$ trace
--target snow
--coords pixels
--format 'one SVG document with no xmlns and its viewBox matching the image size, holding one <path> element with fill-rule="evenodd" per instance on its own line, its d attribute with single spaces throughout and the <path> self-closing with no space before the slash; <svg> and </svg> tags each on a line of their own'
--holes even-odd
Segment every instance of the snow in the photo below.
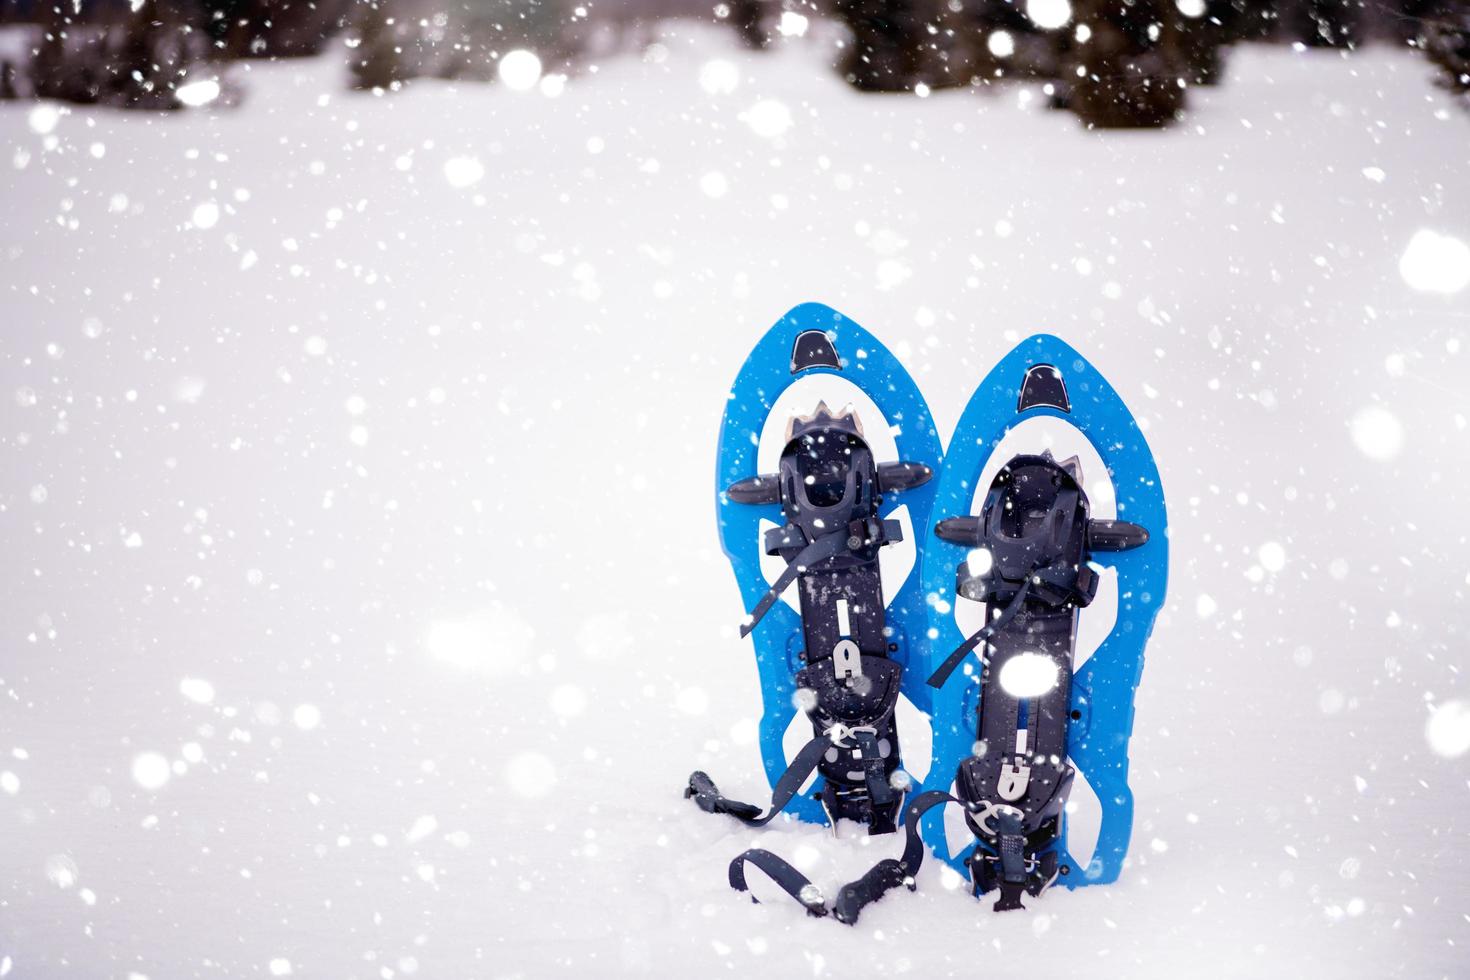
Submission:
<svg viewBox="0 0 1470 980">
<path fill-rule="evenodd" d="M 438 829 L 438 821 L 433 815 L 421 815 L 414 822 L 412 826 L 405 835 L 406 843 L 417 843 L 429 837 Z"/>
<path fill-rule="evenodd" d="M 729 190 L 729 182 L 726 176 L 721 172 L 716 170 L 703 174 L 700 179 L 700 188 L 708 197 L 717 199 L 725 196 Z"/>
<path fill-rule="evenodd" d="M 709 704 L 709 697 L 703 689 L 698 687 L 687 687 L 678 691 L 675 700 L 676 705 L 681 712 L 692 715 L 702 715 L 707 712 Z"/>
<path fill-rule="evenodd" d="M 478 183 L 485 175 L 484 165 L 477 158 L 466 156 L 460 156 L 449 159 L 444 165 L 444 173 L 447 180 L 452 187 L 459 188 L 466 188 Z"/>
<path fill-rule="evenodd" d="M 794 11 L 783 11 L 777 23 L 777 30 L 784 37 L 800 37 L 806 34 L 810 23 L 809 18 Z"/>
<path fill-rule="evenodd" d="M 524 92 L 536 87 L 542 73 L 542 65 L 540 59 L 534 52 L 523 49 L 515 49 L 506 53 L 500 60 L 498 66 L 498 74 L 501 81 L 512 91 Z"/>
<path fill-rule="evenodd" d="M 782 102 L 775 99 L 764 99 L 751 106 L 744 116 L 744 120 L 756 134 L 771 139 L 781 136 L 793 126 L 792 111 Z"/>
<path fill-rule="evenodd" d="M 1359 450 L 1370 459 L 1380 461 L 1390 461 L 1399 454 L 1405 441 L 1404 426 L 1390 410 L 1378 405 L 1370 405 L 1359 410 L 1351 420 L 1352 437 Z"/>
<path fill-rule="evenodd" d="M 1284 569 L 1287 559 L 1284 547 L 1279 542 L 1269 541 L 1261 545 L 1258 550 L 1259 561 L 1266 571 L 1273 573 L 1278 573 Z"/>
<path fill-rule="evenodd" d="M 207 704 L 213 701 L 215 697 L 215 692 L 212 684 L 206 680 L 198 678 L 184 678 L 179 683 L 179 692 L 186 698 L 198 704 Z"/>
<path fill-rule="evenodd" d="M 171 767 L 166 757 L 156 751 L 148 751 L 137 754 L 132 760 L 132 778 L 139 786 L 148 791 L 155 791 L 165 787 L 171 776 Z"/>
<path fill-rule="evenodd" d="M 206 105 L 218 98 L 222 90 L 217 79 L 205 79 L 199 81 L 186 83 L 177 87 L 175 95 L 184 106 L 197 107 Z"/>
<path fill-rule="evenodd" d="M 299 704 L 294 710 L 292 717 L 296 726 L 304 731 L 310 731 L 319 727 L 322 721 L 322 715 L 320 710 L 315 704 Z"/>
<path fill-rule="evenodd" d="M 48 858 L 46 862 L 46 876 L 57 889 L 67 890 L 75 886 L 79 874 L 79 870 L 75 861 L 67 855 L 57 854 Z"/>
<path fill-rule="evenodd" d="M 505 769 L 505 785 L 514 795 L 531 799 L 546 797 L 558 783 L 554 765 L 550 759 L 538 752 L 524 752 L 512 758 Z"/>
<path fill-rule="evenodd" d="M 42 135 L 51 133 L 56 127 L 67 108 L 48 103 L 39 103 L 29 110 L 28 117 L 29 128 L 35 133 Z"/>
<path fill-rule="evenodd" d="M 1470 702 L 1454 700 L 1444 703 L 1432 711 L 1426 726 L 1426 737 L 1433 751 L 1440 756 L 1453 759 L 1470 752 Z"/>
<path fill-rule="evenodd" d="M 1070 3 L 1066 0 L 1026 0 L 1025 9 L 1028 18 L 1038 27 L 1045 29 L 1061 28 L 1071 20 L 1072 12 Z"/>
<path fill-rule="evenodd" d="M 549 704 L 557 715 L 564 717 L 571 717 L 579 715 L 585 711 L 589 702 L 588 696 L 584 690 L 574 685 L 568 684 L 558 685 L 553 691 L 549 699 Z"/>
<path fill-rule="evenodd" d="M 1002 668 L 998 679 L 1001 686 L 1007 693 L 1016 698 L 1030 698 L 1037 697 L 1053 689 L 1057 685 L 1059 673 L 1057 665 L 1048 657 L 1030 652 L 1023 652 L 1007 660 Z"/>
<path fill-rule="evenodd" d="M 200 230 L 207 230 L 212 228 L 218 223 L 220 216 L 220 208 L 214 201 L 206 201 L 195 206 L 191 218 L 193 225 Z"/>
<path fill-rule="evenodd" d="M 701 68 L 698 76 L 701 87 L 711 95 L 723 95 L 730 94 L 738 87 L 740 80 L 740 72 L 736 65 L 722 58 L 715 58 L 705 63 Z"/>
<path fill-rule="evenodd" d="M 1432 977 L 1461 975 L 1470 931 L 1466 749 L 1466 292 L 1418 289 L 1400 263 L 1419 233 L 1470 242 L 1469 124 L 1414 54 L 1375 48 L 1355 56 L 1245 46 L 1171 133 L 1088 134 L 1028 86 L 916 99 L 859 96 L 829 74 L 813 41 L 750 56 L 723 37 L 686 31 L 665 38 L 663 60 L 612 59 L 561 92 L 425 81 L 385 96 L 347 92 L 336 64 L 247 65 L 241 109 L 158 114 L 0 104 L 0 196 L 6 202 L 0 368 L 6 464 L 0 471 L 1 746 L 14 779 L 0 796 L 0 964 L 14 976 L 381 976 L 910 975 Z M 759 879 L 756 906 L 727 888 L 728 860 L 754 843 L 796 855 L 826 895 L 898 845 L 779 821 L 763 833 L 699 812 L 679 791 L 697 767 L 735 796 L 758 797 L 757 693 L 736 590 L 715 538 L 710 462 L 727 389 L 751 344 L 782 311 L 808 298 L 837 305 L 904 354 L 946 432 L 993 360 L 1033 330 L 1058 332 L 1108 374 L 1147 429 L 1171 501 L 1172 584 L 1139 694 L 1131 778 L 1138 808 L 1131 865 L 1116 886 L 1049 893 L 1026 912 L 996 916 L 935 862 L 851 929 L 807 917 Z M 764 136 L 741 117 L 767 99 L 790 110 L 790 128 Z M 446 164 L 469 158 L 484 172 L 455 187 Z M 208 678 L 212 700 L 185 695 L 181 678 Z M 205 201 L 219 209 L 207 232 L 189 217 Z M 426 814 L 439 828 L 407 840 Z"/>
<path fill-rule="evenodd" d="M 1453 295 L 1470 286 L 1470 245 L 1452 235 L 1442 234 L 1428 228 L 1418 230 L 1409 241 L 1400 260 L 1400 271 L 1405 281 L 1413 288 L 1421 291 Z"/>
</svg>

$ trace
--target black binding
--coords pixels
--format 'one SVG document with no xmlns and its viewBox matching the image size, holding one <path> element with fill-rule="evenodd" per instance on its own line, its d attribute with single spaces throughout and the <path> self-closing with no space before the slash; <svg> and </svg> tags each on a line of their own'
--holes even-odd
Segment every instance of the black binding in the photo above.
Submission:
<svg viewBox="0 0 1470 980">
<path fill-rule="evenodd" d="M 1023 908 L 1023 895 L 1040 895 L 1058 875 L 1061 818 L 1075 772 L 1067 760 L 1073 648 L 1078 610 L 1092 602 L 1098 581 L 1089 564 L 1091 551 L 1121 551 L 1147 542 L 1147 530 L 1128 522 L 1091 520 L 1077 460 L 1058 463 L 1045 454 L 1013 457 L 997 474 L 979 515 L 940 520 L 935 531 L 944 540 L 990 551 L 992 564 L 983 574 L 972 574 L 967 562 L 957 570 L 957 593 L 987 604 L 987 625 L 966 640 L 929 680 L 940 687 L 969 652 L 984 643 L 990 652 L 982 658 L 977 736 L 985 751 L 961 761 L 956 776 L 957 797 L 937 790 L 920 793 L 905 809 L 906 842 L 902 858 L 882 860 L 863 877 L 843 888 L 830 911 L 808 879 L 770 852 L 751 850 L 735 860 L 730 875 L 732 886 L 745 892 L 744 864 L 750 863 L 765 871 L 814 915 L 828 915 L 851 925 L 865 907 L 899 884 L 912 886 L 925 854 L 917 824 L 927 810 L 953 802 L 964 806 L 966 823 L 978 841 L 968 860 L 975 895 L 997 891 L 996 911 Z M 1023 699 L 1009 694 L 998 680 L 1008 661 L 1023 654 L 1044 656 L 1056 666 L 1056 682 L 1049 690 Z"/>
<path fill-rule="evenodd" d="M 684 793 L 707 811 L 732 815 L 751 825 L 765 824 L 790 802 L 815 767 L 825 779 L 822 802 L 832 820 L 849 819 L 867 824 L 870 834 L 894 831 L 903 800 L 898 737 L 894 717 L 903 669 L 890 658 L 878 561 L 879 549 L 902 538 L 900 524 L 880 517 L 881 494 L 916 487 L 930 478 L 930 468 L 913 462 L 875 463 L 856 416 L 849 411 L 834 414 L 822 403 L 810 417 L 793 419 L 777 473 L 746 478 L 726 489 L 730 501 L 754 504 L 780 503 L 787 523 L 766 533 L 766 552 L 785 558 L 786 567 L 741 626 L 742 637 L 754 630 L 791 584 L 797 583 L 806 663 L 796 676 L 815 735 L 778 780 L 769 811 L 762 817 L 760 807 L 725 798 L 706 774 L 694 773 Z"/>
<path fill-rule="evenodd" d="M 1122 521 L 1092 521 L 1076 459 L 1058 463 L 1047 453 L 1015 456 L 998 472 L 978 516 L 940 520 L 935 532 L 945 540 L 988 551 L 992 565 L 982 574 L 972 574 L 967 562 L 957 570 L 957 593 L 986 604 L 988 625 L 965 642 L 929 681 L 940 687 L 967 652 L 984 643 L 977 737 L 985 752 L 962 760 L 955 778 L 959 796 L 967 805 L 966 822 L 978 840 L 969 860 L 975 895 L 998 891 L 997 910 L 1022 908 L 1022 894 L 1040 895 L 1057 877 L 1062 814 L 1075 773 L 1067 758 L 1071 700 L 1072 661 L 1078 611 L 1094 599 L 1099 579 L 1091 566 L 1091 550 L 1122 550 L 1147 541 L 1145 529 Z M 1055 670 L 1055 682 L 1042 693 L 1020 697 L 1007 692 L 1000 679 L 1011 661 L 1020 656 L 1045 658 Z"/>
</svg>

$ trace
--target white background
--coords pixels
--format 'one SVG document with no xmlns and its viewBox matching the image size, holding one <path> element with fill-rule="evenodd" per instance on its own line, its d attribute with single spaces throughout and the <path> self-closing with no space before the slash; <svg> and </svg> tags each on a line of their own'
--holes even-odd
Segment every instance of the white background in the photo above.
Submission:
<svg viewBox="0 0 1470 980">
<path fill-rule="evenodd" d="M 387 99 L 346 92 L 335 61 L 252 67 L 243 109 L 167 116 L 1 105 L 0 599 L 0 970 L 16 977 L 376 977 L 1029 975 L 1434 977 L 1464 974 L 1470 933 L 1466 846 L 1470 756 L 1447 757 L 1464 733 L 1469 294 L 1415 290 L 1399 262 L 1420 229 L 1470 240 L 1470 118 L 1435 87 L 1422 58 L 1378 48 L 1355 56 L 1246 47 L 1218 90 L 1192 92 L 1188 120 L 1166 133 L 1089 134 L 1024 87 L 919 98 L 852 94 L 803 43 L 761 58 L 688 30 L 549 95 L 425 81 Z M 788 824 L 760 834 L 699 812 L 677 792 L 692 767 L 708 768 L 732 796 L 759 794 L 755 671 L 735 628 L 744 611 L 715 539 L 712 475 L 721 404 L 748 348 L 786 308 L 811 298 L 838 306 L 901 353 L 947 434 L 976 381 L 1021 336 L 1046 328 L 1085 352 L 1146 424 L 1171 504 L 1173 576 L 1138 698 L 1133 862 L 1115 887 L 1049 893 L 1026 912 L 997 917 L 928 863 L 918 888 L 871 907 L 856 930 L 736 896 L 724 883 L 727 860 L 756 840 L 800 861 L 828 888 L 894 850 Z M 1436 745 L 1425 724 L 1449 702 Z"/>
</svg>

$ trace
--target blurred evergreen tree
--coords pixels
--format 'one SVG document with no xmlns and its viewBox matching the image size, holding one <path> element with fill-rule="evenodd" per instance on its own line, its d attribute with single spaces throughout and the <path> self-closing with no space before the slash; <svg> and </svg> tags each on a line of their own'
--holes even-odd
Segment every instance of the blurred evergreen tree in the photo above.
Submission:
<svg viewBox="0 0 1470 980">
<path fill-rule="evenodd" d="M 1277 32 L 1280 22 L 1280 3 L 1276 0 L 1230 0 L 1232 10 L 1230 35 L 1232 40 L 1262 40 L 1270 38 Z"/>
<path fill-rule="evenodd" d="M 353 0 L 199 0 L 205 8 L 206 31 L 218 50 L 231 57 L 256 58 L 307 56 L 321 52 L 331 38 L 346 26 L 354 5 Z"/>
<path fill-rule="evenodd" d="M 565 69 L 575 61 L 582 39 L 577 27 L 585 25 L 585 19 L 576 13 L 581 0 L 450 0 L 443 8 L 445 24 L 443 38 L 434 43 L 444 48 L 437 73 L 448 77 L 495 78 L 498 57 L 511 49 L 527 49 L 536 53 L 548 70 Z"/>
<path fill-rule="evenodd" d="M 943 36 L 954 33 L 958 40 L 940 52 L 943 66 L 955 85 L 1014 76 L 1055 75 L 1056 40 L 1033 23 L 1017 4 L 1008 0 L 950 0 L 944 6 L 950 13 Z"/>
<path fill-rule="evenodd" d="M 394 5 L 388 0 L 370 0 L 360 5 L 353 23 L 349 65 L 353 87 L 362 90 L 376 90 L 393 88 L 410 77 L 403 49 L 397 20 L 393 14 Z"/>
<path fill-rule="evenodd" d="M 207 40 L 198 28 L 201 12 L 196 4 L 182 0 L 142 0 L 122 23 L 83 23 L 70 0 L 61 0 L 41 9 L 42 35 L 29 64 L 30 88 L 33 95 L 84 104 L 98 102 L 130 108 L 169 109 L 181 107 L 175 91 L 185 80 L 191 66 L 207 56 Z"/>
<path fill-rule="evenodd" d="M 460 8 L 468 14 L 470 19 L 484 27 L 486 35 L 492 38 L 500 51 L 510 48 L 524 48 L 534 51 L 547 60 L 561 55 L 576 4 L 573 0 L 461 0 Z"/>
<path fill-rule="evenodd" d="M 728 0 L 729 19 L 742 43 L 751 50 L 764 50 L 771 41 L 766 22 L 766 0 Z"/>
<path fill-rule="evenodd" d="M 15 63 L 8 59 L 0 60 L 0 100 L 13 100 L 19 98 L 17 82 L 18 75 Z"/>
<path fill-rule="evenodd" d="M 1423 35 L 1429 27 L 1448 26 L 1452 29 L 1457 29 L 1456 25 L 1463 25 L 1465 20 L 1470 14 L 1470 3 L 1465 0 L 1399 0 L 1396 21 L 1404 40 L 1416 39 Z"/>
<path fill-rule="evenodd" d="M 1077 0 L 1073 8 L 1078 25 L 1071 50 L 1067 106 L 1091 128 L 1163 127 L 1173 121 L 1185 103 L 1184 77 L 1188 71 L 1180 50 L 1174 0 Z"/>
<path fill-rule="evenodd" d="M 1463 92 L 1470 92 L 1470 7 L 1462 7 L 1457 10 L 1443 12 L 1439 17 L 1424 23 L 1422 44 L 1430 60 L 1442 70 L 1442 80 L 1447 87 Z"/>
<path fill-rule="evenodd" d="M 204 37 L 190 21 L 200 14 L 196 6 L 162 0 L 142 0 L 125 25 L 120 44 L 111 51 L 108 59 L 107 76 L 113 102 L 127 107 L 169 109 L 182 107 L 175 94 L 178 86 L 184 83 L 190 66 L 202 53 L 200 46 Z"/>
<path fill-rule="evenodd" d="M 1293 0 L 1285 7 L 1283 18 L 1292 37 L 1310 46 L 1335 47 L 1354 47 L 1362 41 L 1363 0 Z"/>
<path fill-rule="evenodd" d="M 834 0 L 835 11 L 850 29 L 851 39 L 840 68 L 848 83 L 861 90 L 897 92 L 913 90 L 919 84 L 943 84 L 944 73 L 937 41 L 943 16 L 943 0 Z"/>
<path fill-rule="evenodd" d="M 1470 10 L 1470 3 L 1465 0 L 1383 0 L 1369 3 L 1369 13 L 1376 13 L 1389 34 L 1398 40 L 1411 45 L 1422 47 L 1429 30 L 1446 22 L 1452 26 L 1456 16 Z"/>
<path fill-rule="evenodd" d="M 1181 0 L 1175 4 L 1180 51 L 1185 67 L 1185 79 L 1193 85 L 1212 85 L 1218 82 L 1223 71 L 1224 48 L 1233 38 L 1238 14 L 1231 0 Z"/>
<path fill-rule="evenodd" d="M 39 98 L 49 98 L 85 104 L 99 101 L 103 79 L 103 52 L 93 36 L 85 31 L 74 31 L 75 24 L 70 5 L 62 0 L 48 0 L 41 10 L 41 33 L 39 45 L 33 50 L 29 71 L 32 92 Z"/>
</svg>

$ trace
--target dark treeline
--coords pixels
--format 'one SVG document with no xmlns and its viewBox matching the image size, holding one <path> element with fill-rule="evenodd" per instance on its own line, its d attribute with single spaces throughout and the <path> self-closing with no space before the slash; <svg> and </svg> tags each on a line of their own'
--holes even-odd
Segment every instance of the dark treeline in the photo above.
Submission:
<svg viewBox="0 0 1470 980">
<path fill-rule="evenodd" d="M 1190 87 L 1217 83 L 1232 45 L 1273 41 L 1350 50 L 1373 39 L 1423 49 L 1450 88 L 1470 90 L 1470 0 L 724 0 L 707 9 L 674 0 L 284 0 L 0 0 L 0 23 L 28 24 L 32 40 L 26 56 L 0 59 L 0 98 L 35 97 L 143 108 L 176 108 L 178 88 L 237 59 L 311 56 L 337 44 L 358 89 L 386 91 L 416 77 L 493 79 L 500 54 L 518 46 L 534 50 L 548 71 L 574 72 L 581 63 L 650 39 L 650 22 L 679 15 L 724 23 L 752 50 L 770 46 L 784 11 L 845 25 L 836 68 L 853 88 L 876 93 L 990 86 L 1016 78 L 1043 81 L 1053 107 L 1069 109 L 1091 127 L 1164 126 L 1180 116 Z"/>
<path fill-rule="evenodd" d="M 1189 87 L 1218 83 L 1230 48 L 1239 43 L 1269 41 L 1350 50 L 1373 39 L 1424 48 L 1454 88 L 1466 89 L 1470 58 L 1470 6 L 1462 0 L 1076 0 L 1028 5 L 1022 0 L 831 0 L 832 10 L 848 24 L 853 40 L 840 67 L 850 84 L 867 91 L 910 91 L 920 84 L 929 88 L 988 85 L 1009 78 L 1044 78 L 1054 107 L 1071 109 L 1091 127 L 1162 126 L 1174 120 L 1182 110 Z M 1070 16 L 1053 28 L 1042 12 L 1059 9 Z"/>
<path fill-rule="evenodd" d="M 70 0 L 0 0 L 0 23 L 33 25 L 30 49 L 23 58 L 0 58 L 0 97 L 30 97 L 148 109 L 180 108 L 179 89 L 190 81 L 219 73 L 208 66 L 236 59 L 300 56 L 319 53 L 348 24 L 355 0 L 115 0 L 74 3 Z"/>
<path fill-rule="evenodd" d="M 1458 9 L 1444 13 L 1427 22 L 1422 38 L 1422 45 L 1431 59 L 1441 70 L 1441 81 L 1446 87 L 1459 92 L 1470 92 L 1470 5 L 1460 4 Z"/>
</svg>

